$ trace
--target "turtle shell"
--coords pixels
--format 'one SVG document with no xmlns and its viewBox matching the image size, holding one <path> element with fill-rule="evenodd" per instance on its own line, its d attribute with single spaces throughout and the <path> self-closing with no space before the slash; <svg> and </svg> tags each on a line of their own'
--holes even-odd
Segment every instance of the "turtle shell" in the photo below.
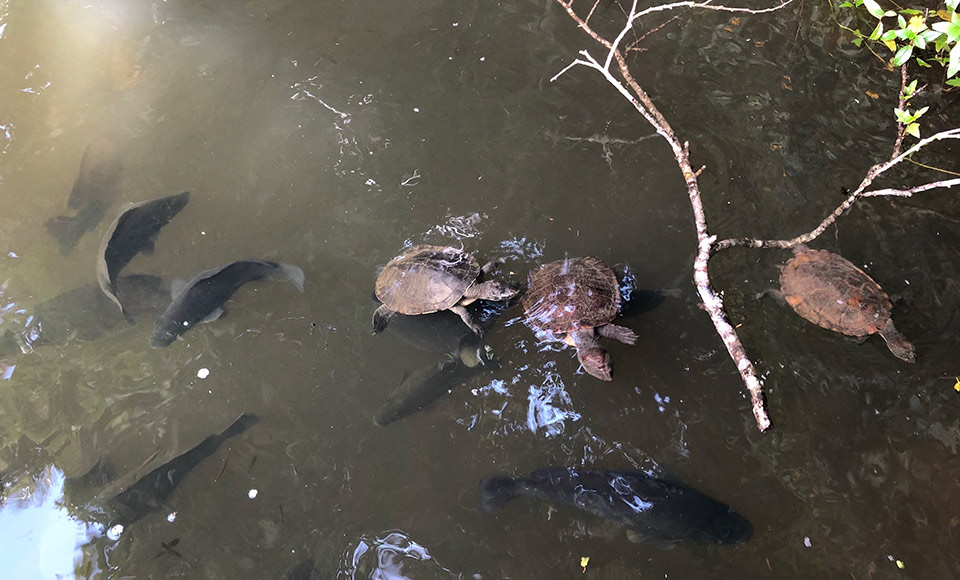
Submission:
<svg viewBox="0 0 960 580">
<path fill-rule="evenodd" d="M 457 303 L 480 274 L 480 266 L 474 256 L 469 253 L 450 247 L 421 245 L 412 247 L 387 263 L 378 276 L 375 289 L 377 298 L 393 311 L 408 315 L 425 314 L 447 309 Z"/>
<path fill-rule="evenodd" d="M 889 320 L 892 307 L 889 297 L 871 277 L 844 258 L 828 251 L 800 248 L 795 250 L 795 256 L 782 267 L 780 278 L 781 290 L 786 300 L 800 316 L 822 327 L 850 336 L 867 336 L 878 332 Z"/>
<path fill-rule="evenodd" d="M 616 275 L 601 259 L 592 257 L 566 259 L 546 264 L 529 275 L 528 288 L 521 301 L 527 320 L 537 328 L 556 333 L 566 333 L 579 329 L 593 328 L 609 323 L 618 315 L 621 303 L 621 297 Z"/>
</svg>

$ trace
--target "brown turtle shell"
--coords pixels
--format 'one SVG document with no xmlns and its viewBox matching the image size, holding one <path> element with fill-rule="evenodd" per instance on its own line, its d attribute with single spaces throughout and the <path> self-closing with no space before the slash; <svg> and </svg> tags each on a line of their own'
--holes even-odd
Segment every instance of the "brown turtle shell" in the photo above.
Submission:
<svg viewBox="0 0 960 580">
<path fill-rule="evenodd" d="M 867 336 L 878 332 L 890 318 L 892 307 L 889 297 L 871 277 L 841 256 L 824 250 L 813 250 L 800 246 L 795 251 L 795 256 L 782 267 L 780 278 L 781 290 L 786 300 L 799 315 L 820 326 L 849 336 Z"/>
<path fill-rule="evenodd" d="M 375 289 L 377 298 L 392 310 L 407 315 L 426 314 L 447 309 L 456 304 L 480 274 L 481 268 L 474 256 L 457 248 L 438 246 L 420 245 L 411 247 L 387 263 L 378 276 Z"/>
<path fill-rule="evenodd" d="M 621 303 L 620 290 L 615 273 L 601 259 L 594 257 L 581 257 L 562 260 L 546 264 L 529 275 L 528 288 L 521 301 L 527 320 L 539 329 L 556 333 L 567 333 L 579 329 L 593 328 L 609 323 L 618 315 Z"/>
</svg>

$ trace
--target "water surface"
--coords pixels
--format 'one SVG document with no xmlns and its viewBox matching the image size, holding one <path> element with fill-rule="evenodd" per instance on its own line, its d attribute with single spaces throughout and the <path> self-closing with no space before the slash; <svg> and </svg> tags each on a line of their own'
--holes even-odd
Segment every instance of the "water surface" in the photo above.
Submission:
<svg viewBox="0 0 960 580">
<path fill-rule="evenodd" d="M 78 478 L 106 458 L 117 477 L 141 475 L 250 412 L 261 421 L 197 467 L 163 508 L 127 527 L 118 539 L 103 534 L 82 548 L 77 577 L 275 578 L 315 568 L 316 577 L 370 577 L 371 567 L 419 558 L 416 577 L 551 578 L 581 575 L 580 557 L 590 556 L 587 574 L 603 578 L 946 578 L 960 574 L 957 531 L 960 428 L 956 391 L 960 206 L 948 191 L 906 201 L 871 200 L 856 208 L 816 244 L 843 254 L 905 300 L 894 309 L 898 328 L 918 346 L 918 364 L 902 364 L 874 337 L 861 345 L 812 326 L 776 303 L 753 296 L 775 283 L 785 252 L 732 250 L 714 259 L 711 272 L 749 353 L 764 376 L 774 431 L 758 433 L 739 376 L 699 304 L 690 278 L 696 240 L 683 185 L 668 148 L 597 74 L 580 68 L 549 82 L 589 41 L 553 3 L 220 1 L 186 2 L 0 1 L 0 299 L 0 329 L 22 336 L 0 380 L 0 471 L 9 490 L 64 478 Z M 635 72 L 706 170 L 701 179 L 711 229 L 722 235 L 792 236 L 814 227 L 873 164 L 889 154 L 896 79 L 869 55 L 852 53 L 829 20 L 829 6 L 809 2 L 765 16 L 686 15 L 644 43 Z M 610 343 L 616 378 L 608 385 L 578 371 L 573 350 L 538 344 L 515 306 L 501 313 L 486 339 L 503 366 L 412 417 L 381 428 L 372 423 L 376 410 L 405 374 L 437 359 L 389 333 L 370 335 L 376 271 L 408 244 L 450 244 L 503 262 L 501 276 L 520 283 L 539 264 L 569 256 L 595 255 L 635 270 L 638 288 L 669 291 L 659 307 L 628 309 L 622 322 L 641 335 L 635 347 Z M 108 217 L 126 203 L 190 190 L 191 202 L 160 234 L 155 255 L 137 257 L 124 272 L 188 279 L 198 271 L 248 257 L 295 263 L 307 273 L 305 294 L 287 284 L 253 283 L 236 294 L 224 319 L 193 330 L 165 350 L 147 347 L 152 318 L 111 328 L 97 339 L 31 345 L 32 316 L 43 301 L 95 281 L 95 255 L 109 217 L 64 257 L 43 224 L 63 212 L 86 144 L 104 134 L 114 135 L 122 152 L 121 188 Z M 675 477 L 733 506 L 754 523 L 754 537 L 741 547 L 681 545 L 671 551 L 637 545 L 584 514 L 519 501 L 492 515 L 479 509 L 479 479 L 498 473 L 522 475 L 546 466 L 638 469 Z M 94 487 L 64 499 L 74 517 L 102 524 Z M 934 123 L 957 121 L 955 107 L 931 116 Z M 948 166 L 955 150 L 928 161 Z M 917 180 L 913 167 L 896 179 Z"/>
</svg>

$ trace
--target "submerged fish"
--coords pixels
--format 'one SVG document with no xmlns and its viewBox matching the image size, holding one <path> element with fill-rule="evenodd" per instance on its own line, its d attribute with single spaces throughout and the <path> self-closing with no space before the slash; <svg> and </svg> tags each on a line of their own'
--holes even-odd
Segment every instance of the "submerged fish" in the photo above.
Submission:
<svg viewBox="0 0 960 580">
<path fill-rule="evenodd" d="M 109 333 L 129 326 L 111 301 L 105 296 L 97 285 L 89 284 L 61 294 L 38 304 L 34 310 L 34 315 L 25 337 L 30 346 L 61 343 L 73 340 L 95 340 Z M 169 291 L 163 280 L 155 276 L 139 274 L 120 277 L 116 286 L 118 295 L 126 306 L 127 314 L 133 319 L 145 316 L 154 317 L 162 311 L 169 299 Z"/>
<path fill-rule="evenodd" d="M 94 138 L 85 149 L 77 178 L 68 199 L 68 206 L 78 212 L 73 216 L 57 216 L 47 221 L 46 227 L 58 242 L 62 254 L 68 253 L 85 233 L 98 225 L 104 216 L 108 208 L 118 195 L 121 169 L 118 149 L 115 136 L 107 134 Z"/>
<path fill-rule="evenodd" d="M 388 331 L 418 350 L 441 354 L 440 358 L 409 373 L 405 373 L 399 385 L 388 397 L 376 413 L 374 420 L 377 425 L 384 426 L 426 408 L 446 394 L 465 383 L 499 368 L 499 363 L 491 354 L 490 348 L 482 345 L 481 338 L 462 322 L 459 316 L 447 310 L 431 314 L 400 317 L 388 327 Z M 496 305 L 473 320 L 486 332 L 502 309 L 502 305 Z"/>
<path fill-rule="evenodd" d="M 496 363 L 491 357 L 489 352 L 478 343 L 466 348 L 458 354 L 448 353 L 444 355 L 435 363 L 427 365 L 406 375 L 397 388 L 388 397 L 378 410 L 374 420 L 377 425 L 384 426 L 426 408 L 443 396 L 473 377 L 481 374 L 496 367 Z"/>
<path fill-rule="evenodd" d="M 525 496 L 581 509 L 626 528 L 628 538 L 634 542 L 669 547 L 680 541 L 728 544 L 743 544 L 752 537 L 753 528 L 749 521 L 727 505 L 683 484 L 664 481 L 641 472 L 605 470 L 581 470 L 570 468 L 551 468 L 533 472 L 528 479 L 499 476 L 485 478 L 481 482 L 483 508 L 489 511 L 518 496 Z"/>
<path fill-rule="evenodd" d="M 91 554 L 88 544 L 97 537 L 107 536 L 115 541 L 124 528 L 164 505 L 180 482 L 202 461 L 214 453 L 226 440 L 243 432 L 258 421 L 253 415 L 242 415 L 223 432 L 209 437 L 193 448 L 177 456 L 138 480 L 136 472 L 113 482 L 92 499 L 88 497 L 95 487 L 103 487 L 104 462 L 100 461 L 86 476 L 66 478 L 60 469 L 50 464 L 33 478 L 25 474 L 3 483 L 3 491 L 0 495 L 0 533 L 4 546 L 2 557 L 4 578 L 29 578 L 33 579 L 91 577 L 95 574 L 77 572 L 84 561 L 89 567 Z M 178 541 L 174 540 L 163 545 L 165 553 L 176 546 Z M 115 526 L 104 526 L 104 520 L 108 518 Z"/>
<path fill-rule="evenodd" d="M 160 229 L 182 210 L 189 200 L 189 191 L 149 201 L 132 204 L 120 214 L 105 234 L 98 256 L 97 269 L 97 277 L 101 289 L 119 308 L 122 314 L 126 315 L 123 305 L 117 295 L 116 281 L 120 271 L 140 252 L 151 254 Z"/>
<path fill-rule="evenodd" d="M 304 282 L 304 272 L 297 266 L 274 262 L 249 259 L 238 261 L 219 267 L 203 271 L 181 287 L 174 287 L 172 301 L 155 324 L 154 330 L 149 339 L 149 345 L 155 348 L 168 346 L 179 336 L 185 333 L 197 323 L 215 320 L 224 314 L 224 305 L 239 288 L 248 282 L 266 278 L 283 277 L 293 283 L 302 293 Z"/>
<path fill-rule="evenodd" d="M 128 525 L 140 519 L 147 514 L 161 508 L 187 474 L 203 460 L 212 455 L 226 440 L 244 432 L 258 421 L 258 417 L 250 414 L 243 414 L 226 429 L 220 433 L 208 437 L 194 447 L 163 464 L 118 493 L 115 485 L 98 493 L 98 502 L 104 503 L 113 515 L 112 524 Z"/>
</svg>

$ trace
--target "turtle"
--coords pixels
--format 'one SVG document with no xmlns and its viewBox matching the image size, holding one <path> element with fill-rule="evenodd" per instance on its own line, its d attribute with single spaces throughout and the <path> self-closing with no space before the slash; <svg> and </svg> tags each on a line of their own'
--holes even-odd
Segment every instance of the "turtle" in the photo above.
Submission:
<svg viewBox="0 0 960 580">
<path fill-rule="evenodd" d="M 792 248 L 794 257 L 780 268 L 780 291 L 775 293 L 789 304 L 797 314 L 811 322 L 827 329 L 852 337 L 866 337 L 878 333 L 885 341 L 890 351 L 901 360 L 911 363 L 915 362 L 915 348 L 896 329 L 891 318 L 892 304 L 889 297 L 875 280 L 840 255 L 824 250 L 812 250 L 801 243 Z"/>
<path fill-rule="evenodd" d="M 473 254 L 449 246 L 418 245 L 409 248 L 386 264 L 377 278 L 375 292 L 377 299 L 383 303 L 373 314 L 373 333 L 378 333 L 385 329 L 394 314 L 417 315 L 449 310 L 459 315 L 463 322 L 476 334 L 481 334 L 482 330 L 472 319 L 465 306 L 478 299 L 498 301 L 515 297 L 520 292 L 514 285 L 498 280 L 479 282 L 478 278 L 482 272 L 489 273 L 495 265 L 495 261 L 481 267 Z"/>
<path fill-rule="evenodd" d="M 621 296 L 616 273 L 599 257 L 577 257 L 551 262 L 530 273 L 527 290 L 521 301 L 527 322 L 536 331 L 544 332 L 559 338 L 577 349 L 578 360 L 588 374 L 605 381 L 612 380 L 610 354 L 600 346 L 598 336 L 612 338 L 629 345 L 635 344 L 637 334 L 630 329 L 610 322 L 620 314 Z"/>
</svg>

